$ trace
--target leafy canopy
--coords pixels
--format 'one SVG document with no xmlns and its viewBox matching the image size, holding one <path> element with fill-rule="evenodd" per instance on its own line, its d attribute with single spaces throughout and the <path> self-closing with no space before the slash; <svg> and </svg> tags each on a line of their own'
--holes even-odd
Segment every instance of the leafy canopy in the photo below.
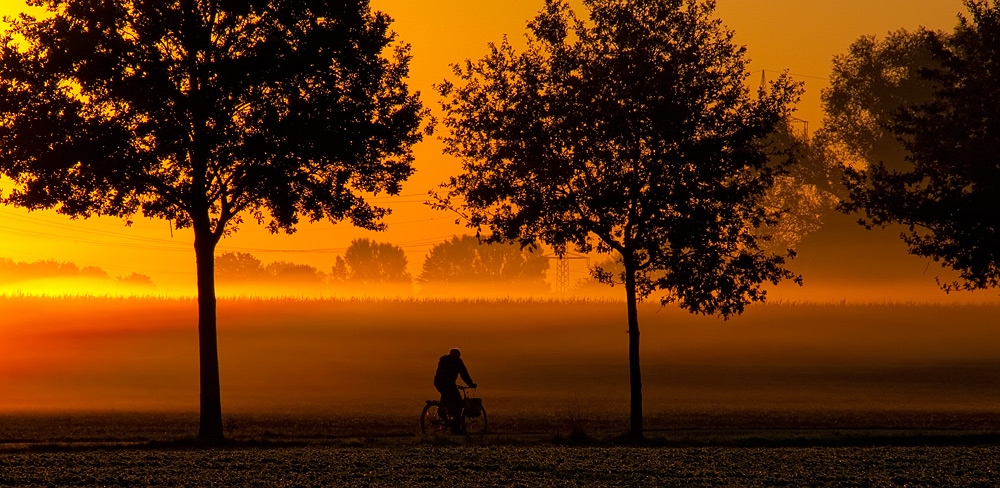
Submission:
<svg viewBox="0 0 1000 488">
<path fill-rule="evenodd" d="M 890 32 L 886 37 L 862 36 L 851 44 L 847 53 L 834 57 L 830 85 L 821 95 L 826 116 L 818 136 L 845 165 L 862 167 L 883 163 L 894 169 L 906 168 L 906 150 L 890 128 L 893 118 L 900 110 L 930 101 L 934 88 L 933 81 L 921 75 L 922 71 L 938 67 L 939 63 L 932 54 L 932 37 L 930 32 L 923 30 L 913 31 L 901 30 Z M 939 38 L 945 34 L 933 33 Z"/>
<path fill-rule="evenodd" d="M 898 222 L 906 226 L 902 236 L 911 253 L 940 260 L 960 273 L 960 281 L 941 284 L 945 290 L 995 288 L 1000 285 L 1000 178 L 1000 161 L 995 150 L 1000 146 L 1000 81 L 996 75 L 1000 70 L 1000 5 L 983 0 L 965 0 L 970 16 L 962 16 L 952 35 L 926 32 L 937 68 L 921 71 L 922 78 L 935 87 L 930 101 L 906 108 L 894 116 L 890 127 L 906 149 L 907 168 L 897 169 L 882 163 L 850 173 L 852 190 L 846 209 L 863 211 L 871 224 L 884 225 Z"/>
<path fill-rule="evenodd" d="M 635 276 L 640 298 L 662 289 L 664 302 L 676 301 L 690 311 L 727 316 L 741 312 L 745 304 L 765 298 L 760 283 L 793 277 L 783 266 L 785 257 L 763 251 L 759 228 L 776 220 L 776 212 L 762 206 L 762 198 L 784 169 L 770 162 L 766 139 L 788 114 L 801 89 L 783 75 L 752 98 L 746 86 L 746 49 L 733 44 L 733 34 L 712 16 L 715 2 L 690 0 L 584 0 L 590 20 L 578 19 L 563 0 L 550 0 L 528 27 L 527 48 L 519 54 L 505 39 L 483 58 L 453 67 L 457 82 L 447 81 L 436 86 L 444 99 L 447 152 L 463 160 L 463 173 L 447 182 L 438 207 L 458 209 L 472 228 L 492 230 L 492 238 L 518 240 L 523 246 L 539 240 L 562 252 L 570 245 L 583 252 L 620 253 L 627 274 Z"/>
<path fill-rule="evenodd" d="M 92 213 L 127 216 L 141 210 L 146 216 L 170 219 L 179 227 L 201 226 L 217 240 L 247 212 L 274 231 L 292 231 L 300 217 L 346 219 L 363 228 L 377 228 L 386 210 L 366 203 L 363 192 L 398 192 L 400 182 L 412 173 L 409 148 L 421 138 L 420 121 L 426 112 L 404 83 L 409 61 L 409 46 L 398 43 L 388 56 L 382 52 L 394 42 L 387 15 L 369 10 L 367 0 L 340 2 L 313 0 L 31 0 L 29 4 L 47 8 L 51 15 L 39 19 L 23 14 L 3 36 L 0 72 L 0 168 L 18 183 L 8 202 L 30 208 L 53 207 L 66 214 L 86 216 Z"/>
</svg>

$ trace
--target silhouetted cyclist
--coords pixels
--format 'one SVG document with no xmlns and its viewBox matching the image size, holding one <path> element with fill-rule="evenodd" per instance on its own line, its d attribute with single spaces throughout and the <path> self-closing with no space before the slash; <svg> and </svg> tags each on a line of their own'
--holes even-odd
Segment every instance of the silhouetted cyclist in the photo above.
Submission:
<svg viewBox="0 0 1000 488">
<path fill-rule="evenodd" d="M 434 379 L 434 385 L 441 395 L 440 402 L 442 409 L 446 411 L 452 422 L 452 431 L 461 434 L 460 417 L 462 406 L 462 398 L 456 385 L 459 375 L 468 387 L 475 388 L 476 384 L 472 380 L 464 363 L 460 357 L 461 353 L 458 348 L 452 348 L 448 354 L 441 357 L 439 361 Z"/>
</svg>

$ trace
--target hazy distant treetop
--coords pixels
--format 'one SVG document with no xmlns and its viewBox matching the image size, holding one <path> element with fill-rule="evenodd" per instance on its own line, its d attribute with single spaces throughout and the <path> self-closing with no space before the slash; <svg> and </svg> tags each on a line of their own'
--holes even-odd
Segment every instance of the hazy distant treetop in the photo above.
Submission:
<svg viewBox="0 0 1000 488">
<path fill-rule="evenodd" d="M 0 258 L 0 281 L 7 282 L 33 279 L 66 277 L 97 278 L 110 279 L 109 274 L 100 267 L 90 266 L 81 267 L 71 262 L 61 262 L 53 260 L 45 260 L 30 262 L 21 262 L 6 258 Z"/>
<path fill-rule="evenodd" d="M 215 261 L 215 270 L 217 280 L 221 283 L 229 283 L 248 282 L 261 279 L 264 275 L 264 270 L 263 263 L 257 258 L 251 254 L 240 252 L 227 252 L 218 256 Z"/>
<path fill-rule="evenodd" d="M 432 247 L 423 264 L 419 280 L 425 283 L 469 283 L 473 282 L 496 283 L 513 282 L 523 284 L 530 283 L 541 284 L 545 278 L 545 273 L 549 266 L 549 260 L 540 252 L 521 248 L 517 244 L 481 242 L 475 235 L 457 236 Z"/>
<path fill-rule="evenodd" d="M 882 39 L 876 36 L 862 36 L 851 44 L 846 54 L 835 56 L 829 86 L 821 93 L 826 116 L 818 136 L 822 142 L 837 151 L 844 164 L 874 165 L 882 162 L 894 170 L 905 167 L 905 150 L 895 134 L 889 130 L 893 116 L 901 110 L 930 100 L 934 86 L 934 81 L 920 75 L 921 71 L 938 66 L 938 61 L 931 55 L 932 33 L 923 30 L 913 31 L 902 29 L 890 33 Z M 944 34 L 933 33 L 937 38 Z"/>
<path fill-rule="evenodd" d="M 365 283 L 406 283 L 411 282 L 412 278 L 407 270 L 408 261 L 403 249 L 390 243 L 374 242 L 365 238 L 353 240 L 343 256 L 338 256 L 331 274 L 331 280 L 350 282 Z"/>
<path fill-rule="evenodd" d="M 902 141 L 907 153 L 905 168 L 897 168 L 880 163 L 864 171 L 851 172 L 852 192 L 847 209 L 863 211 L 871 224 L 882 225 L 898 222 L 906 226 L 903 238 L 911 253 L 936 259 L 959 272 L 961 282 L 942 284 L 946 290 L 1000 287 L 1000 158 L 996 149 L 1000 146 L 1000 19 L 1000 5 L 984 0 L 965 0 L 970 15 L 962 17 L 952 35 L 926 32 L 937 67 L 920 72 L 923 79 L 936 87 L 930 100 L 901 111 L 893 118 L 892 131 Z"/>
<path fill-rule="evenodd" d="M 102 268 L 95 266 L 85 266 L 81 267 L 71 262 L 62 262 L 54 260 L 43 260 L 31 262 L 14 261 L 8 258 L 0 258 L 0 283 L 9 283 L 21 281 L 54 278 L 77 278 L 110 280 L 112 277 Z M 133 271 L 128 275 L 115 278 L 119 281 L 133 285 L 152 286 L 153 282 L 150 277 Z"/>
<path fill-rule="evenodd" d="M 264 268 L 264 272 L 269 279 L 278 282 L 304 284 L 312 284 L 316 285 L 323 284 L 326 280 L 326 274 L 312 266 L 304 264 L 281 261 L 276 261 L 268 264 Z"/>
<path fill-rule="evenodd" d="M 831 215 L 836 213 L 839 197 L 846 195 L 842 180 L 844 171 L 836 158 L 831 156 L 824 142 L 816 138 L 809 138 L 790 121 L 779 125 L 771 137 L 771 157 L 774 164 L 779 165 L 788 160 L 793 161 L 786 174 L 777 176 L 772 187 L 767 193 L 763 201 L 764 205 L 780 215 L 774 223 L 761 227 L 761 233 L 770 237 L 763 246 L 769 251 L 778 252 L 784 249 L 794 249 L 802 239 L 823 227 Z"/>
<path fill-rule="evenodd" d="M 237 252 L 227 252 L 219 255 L 215 262 L 216 275 L 219 283 L 226 284 L 252 283 L 257 284 L 277 283 L 322 284 L 326 279 L 326 274 L 312 266 L 282 261 L 277 261 L 265 265 L 257 258 L 249 253 Z"/>
</svg>

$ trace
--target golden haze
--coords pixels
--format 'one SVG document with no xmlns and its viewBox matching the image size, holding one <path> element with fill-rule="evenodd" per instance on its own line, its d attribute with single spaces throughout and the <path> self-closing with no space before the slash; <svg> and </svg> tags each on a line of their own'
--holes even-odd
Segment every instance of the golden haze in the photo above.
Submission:
<svg viewBox="0 0 1000 488">
<path fill-rule="evenodd" d="M 752 84 L 786 69 L 807 85 L 798 115 L 814 129 L 820 124 L 819 92 L 826 84 L 832 56 L 843 52 L 854 39 L 863 34 L 882 34 L 902 27 L 950 29 L 962 8 L 960 0 L 846 0 L 835 2 L 812 0 L 718 0 L 718 15 L 735 31 L 737 41 L 748 46 Z M 114 276 L 136 272 L 151 276 L 163 292 L 174 291 L 193 295 L 195 280 L 192 232 L 171 229 L 168 222 L 138 217 L 130 228 L 117 219 L 99 218 L 74 221 L 50 211 L 27 212 L 18 208 L 0 207 L 0 256 L 22 261 L 51 259 L 104 268 Z M 244 224 L 234 236 L 224 239 L 218 251 L 248 251 L 266 262 L 280 260 L 309 264 L 326 272 L 354 238 L 366 237 L 402 246 L 406 250 L 412 274 L 416 274 L 430 246 L 468 230 L 455 224 L 452 215 L 431 210 L 424 204 L 428 191 L 459 170 L 459 162 L 441 154 L 442 144 L 432 136 L 415 149 L 417 173 L 404 185 L 401 197 L 378 196 L 374 200 L 393 209 L 387 232 L 375 233 L 359 230 L 345 223 L 333 225 L 327 222 L 301 225 L 296 235 L 272 235 L 253 223 Z M 516 45 L 523 37 L 525 23 L 543 5 L 540 0 L 512 0 L 504 2 L 373 0 L 373 7 L 391 14 L 400 40 L 413 44 L 411 87 L 423 93 L 424 103 L 437 111 L 437 98 L 431 85 L 450 75 L 448 64 L 484 55 L 487 42 L 498 42 L 506 33 Z M 23 9 L 21 1 L 0 1 L 0 13 L 12 16 Z M 911 275 L 921 277 L 925 261 L 908 260 Z M 937 293 L 931 276 L 925 276 L 919 288 L 930 295 Z M 821 276 L 812 282 L 834 291 L 839 284 L 823 283 Z M 578 266 L 573 269 L 575 279 L 584 276 L 586 270 Z M 63 291 L 52 284 L 54 293 Z M 9 181 L 0 186 L 9 189 Z"/>
</svg>

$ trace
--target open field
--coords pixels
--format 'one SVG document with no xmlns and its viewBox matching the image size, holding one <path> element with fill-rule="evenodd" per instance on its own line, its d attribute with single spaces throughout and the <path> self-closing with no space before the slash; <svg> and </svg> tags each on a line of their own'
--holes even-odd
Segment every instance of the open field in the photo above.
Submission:
<svg viewBox="0 0 1000 488">
<path fill-rule="evenodd" d="M 628 389 L 624 305 L 610 302 L 299 300 L 222 300 L 219 311 L 225 431 L 233 444 L 209 449 L 190 444 L 197 427 L 197 353 L 194 300 L 175 299 L 7 297 L 0 306 L 0 486 L 482 486 L 1000 486 L 1000 331 L 997 305 L 874 304 L 774 304 L 756 307 L 728 322 L 648 305 L 641 310 L 645 421 L 652 443 L 644 447 L 620 446 L 613 441 L 626 427 Z M 422 437 L 417 434 L 417 416 L 424 400 L 436 396 L 430 382 L 436 359 L 454 345 L 461 347 L 490 417 L 490 434 L 480 439 Z"/>
</svg>

